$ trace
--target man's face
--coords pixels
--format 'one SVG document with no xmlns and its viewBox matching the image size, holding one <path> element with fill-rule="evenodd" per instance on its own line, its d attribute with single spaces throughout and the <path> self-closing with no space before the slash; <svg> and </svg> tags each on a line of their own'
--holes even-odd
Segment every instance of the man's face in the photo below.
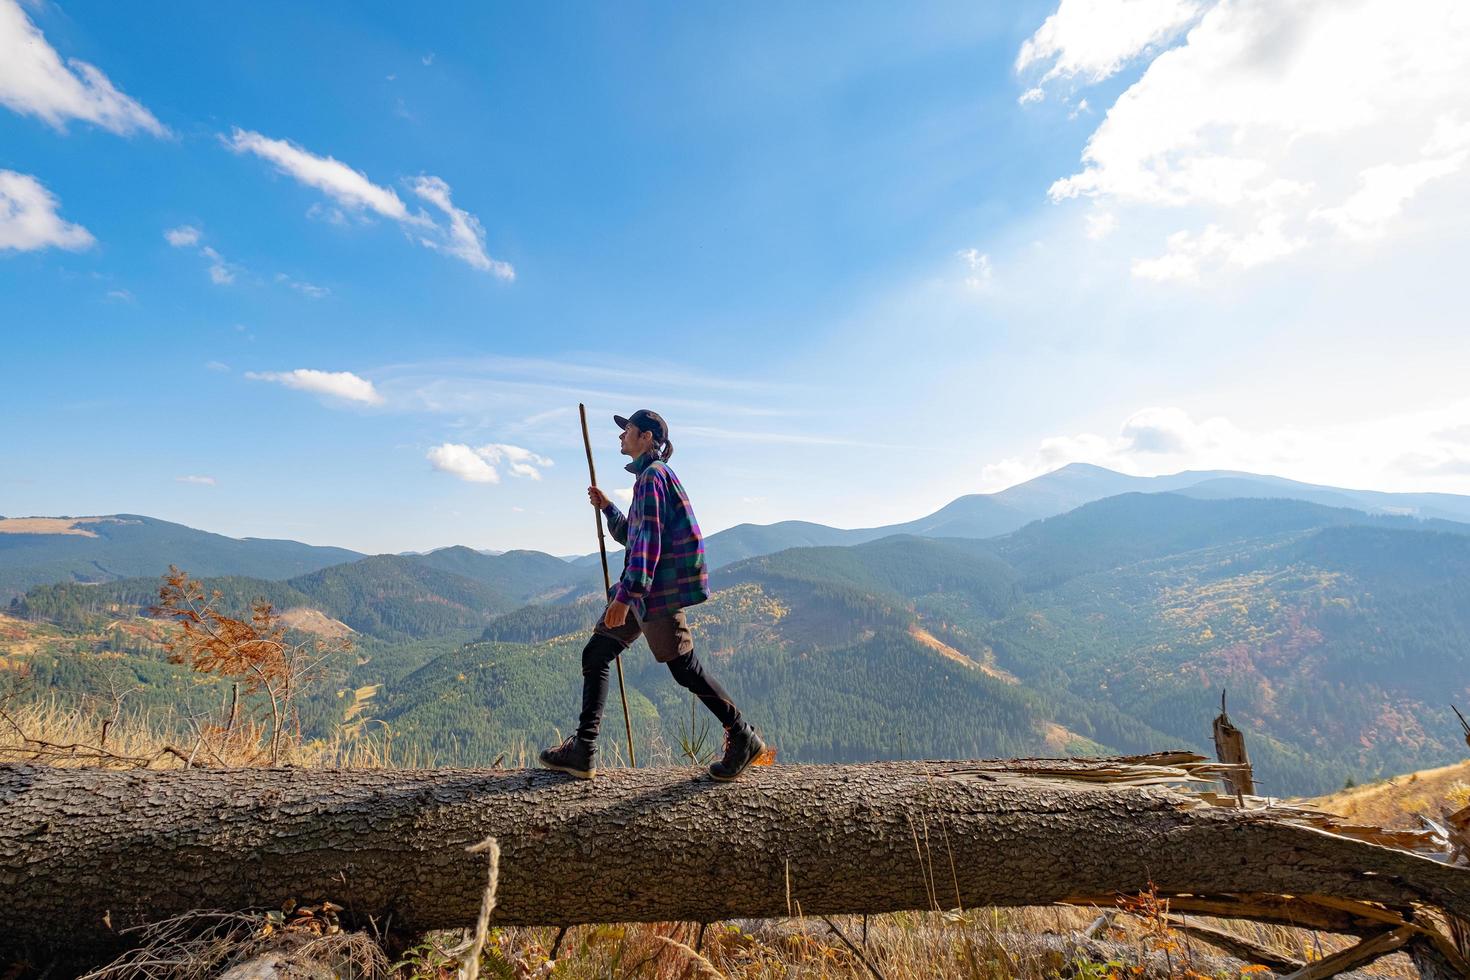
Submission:
<svg viewBox="0 0 1470 980">
<path fill-rule="evenodd" d="M 635 426 L 630 424 L 623 429 L 620 438 L 620 450 L 622 454 L 635 458 L 640 455 L 646 450 L 651 442 L 651 436 L 643 432 Z"/>
</svg>

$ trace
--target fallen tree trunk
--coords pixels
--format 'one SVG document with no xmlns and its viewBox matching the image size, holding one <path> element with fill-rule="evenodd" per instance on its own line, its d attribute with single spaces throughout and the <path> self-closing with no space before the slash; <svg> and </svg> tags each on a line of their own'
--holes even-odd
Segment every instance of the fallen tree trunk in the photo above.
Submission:
<svg viewBox="0 0 1470 980">
<path fill-rule="evenodd" d="M 343 916 L 413 929 L 462 926 L 475 920 L 485 882 L 484 862 L 464 849 L 490 835 L 502 850 L 495 923 L 506 924 L 695 920 L 1047 903 L 1139 893 L 1154 883 L 1160 896 L 1322 896 L 1402 910 L 1425 904 L 1470 918 L 1470 871 L 1306 826 L 1268 811 L 1215 807 L 1165 787 L 1095 784 L 1100 762 L 904 763 L 758 768 L 734 784 L 715 783 L 688 769 L 609 770 L 587 783 L 545 771 L 244 769 L 123 772 L 0 765 L 0 944 L 116 942 L 113 930 L 197 908 L 240 909 L 327 897 L 347 908 Z M 1382 923 L 1320 905 L 1321 914 L 1346 931 L 1381 931 Z"/>
</svg>

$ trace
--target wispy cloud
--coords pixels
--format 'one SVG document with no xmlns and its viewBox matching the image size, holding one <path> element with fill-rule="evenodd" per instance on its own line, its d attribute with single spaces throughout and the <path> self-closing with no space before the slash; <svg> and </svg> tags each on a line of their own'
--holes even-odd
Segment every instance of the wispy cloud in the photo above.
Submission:
<svg viewBox="0 0 1470 980">
<path fill-rule="evenodd" d="M 415 195 L 442 213 L 442 224 L 421 209 L 412 212 L 393 189 L 375 183 L 363 173 L 330 156 L 319 156 L 289 141 L 272 138 L 236 127 L 229 136 L 220 138 L 233 152 L 256 155 L 274 164 L 278 171 L 326 194 L 338 207 L 321 213 L 331 221 L 342 217 L 342 211 L 375 214 L 399 223 L 418 244 L 452 256 L 504 280 L 514 280 L 515 274 L 511 264 L 491 258 L 486 252 L 483 227 L 475 216 L 453 205 L 449 183 L 435 176 L 419 176 L 408 184 Z"/>
<path fill-rule="evenodd" d="M 965 280 L 966 286 L 972 289 L 981 290 L 990 288 L 993 280 L 993 269 L 990 256 L 972 247 L 958 252 L 958 256 L 965 262 L 968 271 Z"/>
<path fill-rule="evenodd" d="M 269 138 L 257 132 L 247 131 L 235 127 L 229 137 L 220 137 L 233 152 L 254 154 L 274 164 L 280 172 L 325 193 L 340 205 L 352 210 L 366 209 L 393 220 L 408 223 L 422 223 L 428 219 L 411 215 L 403 202 L 393 190 L 375 184 L 362 173 L 329 156 L 318 156 L 288 141 Z"/>
<path fill-rule="evenodd" d="M 521 447 L 502 443 L 493 443 L 477 447 L 476 452 L 489 463 L 497 465 L 505 464 L 512 475 L 537 480 L 542 476 L 539 470 L 553 466 L 553 460 Z"/>
<path fill-rule="evenodd" d="M 173 247 L 179 248 L 197 245 L 201 239 L 201 232 L 193 226 L 184 225 L 164 231 L 164 236 L 168 244 Z"/>
<path fill-rule="evenodd" d="M 312 299 L 320 299 L 330 295 L 331 291 L 328 287 L 321 286 L 301 280 L 296 279 L 284 273 L 278 273 L 275 278 L 277 282 L 283 284 L 296 291 Z"/>
<path fill-rule="evenodd" d="M 247 379 L 278 383 L 290 388 L 319 394 L 344 401 L 375 405 L 382 404 L 384 400 L 371 382 L 351 372 L 329 372 L 311 369 L 298 369 L 284 372 L 246 372 Z"/>
<path fill-rule="evenodd" d="M 216 478 L 212 476 L 202 475 L 187 475 L 175 477 L 175 481 L 180 483 L 193 485 L 214 487 L 217 483 Z"/>
<path fill-rule="evenodd" d="M 201 253 L 210 259 L 209 276 L 212 282 L 217 285 L 224 285 L 233 283 L 237 275 L 237 268 L 226 262 L 217 250 L 207 245 L 200 249 Z"/>
<path fill-rule="evenodd" d="M 54 247 L 75 251 L 89 248 L 96 240 L 83 226 L 63 220 L 57 212 L 59 202 L 35 177 L 8 170 L 0 170 L 0 250 L 31 251 Z"/>
<path fill-rule="evenodd" d="M 715 374 L 694 369 L 687 364 L 647 357 L 636 361 L 602 353 L 551 358 L 493 356 L 397 363 L 375 369 L 385 387 L 392 386 L 401 402 L 426 411 L 448 413 L 513 410 L 539 422 L 555 417 L 549 413 L 569 410 L 553 404 L 553 398 L 566 403 L 615 403 L 616 409 L 661 406 L 718 413 L 727 417 L 772 417 L 790 414 L 780 403 L 794 392 L 794 387 L 757 378 Z M 656 405 L 643 405 L 649 394 L 640 379 L 652 376 L 662 379 Z"/>
<path fill-rule="evenodd" d="M 168 244 L 175 248 L 196 248 L 199 254 L 205 257 L 209 262 L 208 273 L 211 282 L 217 285 L 228 285 L 234 283 L 242 267 L 229 262 L 212 246 L 203 244 L 203 234 L 198 228 L 190 225 L 182 225 L 164 231 L 164 237 Z"/>
<path fill-rule="evenodd" d="M 141 130 L 161 137 L 169 132 L 143 105 L 119 91 L 99 68 L 74 58 L 65 63 L 15 0 L 0 0 L 0 103 L 20 114 L 36 116 L 60 131 L 72 119 L 88 122 L 124 136 Z"/>
<path fill-rule="evenodd" d="M 863 441 L 846 438 L 784 432 L 757 429 L 739 430 L 701 425 L 683 425 L 676 431 L 711 442 L 759 442 L 789 445 L 822 446 L 840 446 L 875 449 L 911 449 L 915 447 Z"/>
<path fill-rule="evenodd" d="M 522 447 L 499 443 L 488 444 L 477 447 L 456 443 L 444 443 L 430 449 L 426 457 L 434 468 L 468 482 L 500 483 L 501 475 L 497 467 L 505 467 L 511 475 L 537 480 L 541 478 L 540 470 L 553 465 L 552 460 Z"/>
<path fill-rule="evenodd" d="M 483 271 L 488 271 L 498 278 L 506 280 L 515 280 L 514 268 L 508 263 L 490 258 L 485 250 L 483 228 L 476 217 L 453 206 L 448 183 L 437 177 L 419 177 L 412 184 L 415 194 L 436 207 L 444 214 L 448 222 L 448 229 L 434 228 L 443 233 L 439 239 L 420 235 L 420 243 L 429 248 L 445 252 Z"/>
</svg>

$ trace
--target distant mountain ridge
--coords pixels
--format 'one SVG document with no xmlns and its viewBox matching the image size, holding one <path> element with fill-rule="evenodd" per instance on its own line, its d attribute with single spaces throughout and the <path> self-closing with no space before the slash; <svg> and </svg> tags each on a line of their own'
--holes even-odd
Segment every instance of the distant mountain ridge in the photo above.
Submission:
<svg viewBox="0 0 1470 980">
<path fill-rule="evenodd" d="M 66 581 L 101 582 L 137 576 L 158 576 L 173 562 L 195 575 L 241 575 L 269 579 L 282 579 L 364 557 L 361 553 L 341 548 L 313 546 L 294 541 L 253 538 L 236 539 L 141 515 L 120 514 L 87 518 L 0 518 L 0 603 L 37 585 Z"/>
<path fill-rule="evenodd" d="M 1055 517 L 1091 502 L 1126 493 L 1172 493 L 1205 499 L 1283 498 L 1382 515 L 1470 524 L 1470 496 L 1436 493 L 1394 493 L 1319 486 L 1272 476 L 1224 470 L 1189 471 L 1156 477 L 1135 477 L 1090 464 L 1074 463 L 996 493 L 966 495 L 915 521 L 849 530 L 806 521 L 785 521 L 766 525 L 742 524 L 706 536 L 706 551 L 711 569 L 795 547 L 852 546 L 894 535 L 982 539 L 1012 533 L 1037 520 Z M 33 521 L 64 527 L 75 519 L 0 519 L 0 603 L 36 585 L 64 581 L 98 582 L 160 573 L 172 561 L 196 575 L 231 575 L 280 580 L 367 556 L 347 549 L 318 547 L 285 540 L 235 539 L 136 514 L 87 519 L 77 533 L 16 533 L 9 529 Z M 525 550 L 495 553 L 454 546 L 401 556 L 505 590 L 531 583 L 534 596 L 577 588 L 597 577 L 598 557 L 595 553 L 571 559 Z M 609 556 L 615 573 L 620 558 Z"/>
<path fill-rule="evenodd" d="M 999 492 L 964 495 L 925 517 L 897 524 L 857 529 L 841 529 L 810 522 L 789 521 L 768 525 L 743 524 L 709 535 L 705 544 L 712 568 L 786 548 L 859 544 L 895 534 L 910 534 L 928 537 L 988 538 L 1012 532 L 1036 520 L 1057 516 L 1091 502 L 1125 493 L 1175 493 L 1208 498 L 1275 498 L 1301 500 L 1337 508 L 1348 508 L 1370 513 L 1470 523 L 1470 496 L 1435 493 L 1396 493 L 1344 489 L 1309 484 L 1278 477 L 1223 470 L 1188 471 L 1155 477 L 1135 477 L 1090 464 L 1073 463 Z"/>
</svg>

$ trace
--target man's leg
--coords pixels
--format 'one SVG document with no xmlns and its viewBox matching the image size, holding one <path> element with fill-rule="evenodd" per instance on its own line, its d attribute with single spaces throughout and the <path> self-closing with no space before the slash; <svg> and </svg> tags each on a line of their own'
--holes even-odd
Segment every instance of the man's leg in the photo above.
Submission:
<svg viewBox="0 0 1470 980">
<path fill-rule="evenodd" d="M 745 722 L 727 692 L 704 669 L 694 652 L 692 638 L 681 610 L 671 615 L 652 617 L 644 624 L 644 633 L 657 660 L 667 663 L 675 680 L 698 697 L 720 722 L 725 730 L 723 758 L 711 764 L 708 770 L 714 778 L 727 781 L 737 777 L 764 751 L 765 745 L 752 726 Z"/>
<path fill-rule="evenodd" d="M 638 636 L 639 628 L 632 616 L 623 626 L 614 631 L 605 627 L 600 619 L 582 652 L 583 694 L 581 711 L 577 731 L 558 746 L 541 751 L 539 758 L 543 765 L 587 780 L 595 776 L 595 744 L 607 695 L 609 668 L 614 659 Z"/>
<path fill-rule="evenodd" d="M 597 738 L 609 684 L 609 667 L 625 648 L 618 639 L 603 633 L 594 633 L 582 650 L 582 667 L 583 685 L 582 706 L 577 731 L 577 737 L 590 742 Z"/>
<path fill-rule="evenodd" d="M 676 682 L 694 694 L 715 716 L 724 728 L 731 729 L 741 724 L 741 715 L 728 694 L 718 682 L 708 674 L 692 649 L 668 662 L 668 667 Z"/>
</svg>

